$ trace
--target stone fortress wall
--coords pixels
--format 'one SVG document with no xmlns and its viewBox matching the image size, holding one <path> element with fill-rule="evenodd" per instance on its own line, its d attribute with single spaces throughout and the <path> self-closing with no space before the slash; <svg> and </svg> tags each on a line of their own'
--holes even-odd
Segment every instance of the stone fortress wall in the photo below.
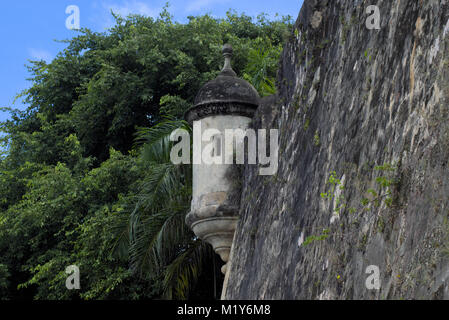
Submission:
<svg viewBox="0 0 449 320">
<path fill-rule="evenodd" d="M 253 128 L 280 129 L 279 169 L 276 176 L 259 176 L 257 166 L 245 166 L 239 219 L 231 253 L 231 258 L 224 299 L 449 299 L 449 16 L 449 0 L 305 0 L 290 39 L 284 50 L 278 77 L 279 91 L 277 97 L 264 98 L 252 121 Z M 380 29 L 368 30 L 365 23 L 369 15 L 365 10 L 371 4 L 380 8 Z M 380 289 L 368 289 L 368 266 L 378 267 Z"/>
</svg>

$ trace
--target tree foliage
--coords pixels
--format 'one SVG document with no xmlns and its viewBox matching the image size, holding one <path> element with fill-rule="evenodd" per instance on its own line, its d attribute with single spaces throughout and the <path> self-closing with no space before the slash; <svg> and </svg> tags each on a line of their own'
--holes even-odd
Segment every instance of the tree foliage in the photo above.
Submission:
<svg viewBox="0 0 449 320">
<path fill-rule="evenodd" d="M 184 217 L 190 207 L 191 193 L 191 167 L 171 165 L 169 158 L 170 142 L 167 135 L 175 128 L 186 126 L 181 117 L 203 84 L 217 75 L 222 65 L 221 48 L 224 43 L 231 43 L 236 51 L 232 67 L 242 76 L 252 82 L 262 95 L 273 93 L 276 70 L 283 39 L 289 30 L 291 21 L 288 17 L 270 22 L 263 14 L 256 19 L 229 11 L 225 19 L 216 19 L 209 16 L 191 17 L 186 24 L 176 23 L 165 9 L 157 19 L 134 15 L 126 18 L 115 16 L 116 24 L 108 32 L 99 33 L 84 29 L 74 39 L 66 40 L 67 46 L 49 65 L 43 61 L 31 61 L 29 65 L 32 86 L 19 95 L 28 107 L 25 111 L 1 108 L 10 112 L 10 120 L 0 123 L 0 221 L 0 299 L 137 299 L 154 298 L 185 299 L 194 297 L 213 298 L 213 279 L 219 276 L 214 266 L 216 257 L 208 245 L 197 239 L 185 225 Z M 81 291 L 71 291 L 65 287 L 65 268 L 70 265 L 78 265 L 81 273 Z"/>
</svg>

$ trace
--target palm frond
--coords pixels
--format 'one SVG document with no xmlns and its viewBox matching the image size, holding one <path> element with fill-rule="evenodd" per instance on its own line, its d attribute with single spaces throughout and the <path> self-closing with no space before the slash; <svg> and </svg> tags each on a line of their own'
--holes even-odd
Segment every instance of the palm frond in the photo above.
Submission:
<svg viewBox="0 0 449 320">
<path fill-rule="evenodd" d="M 148 168 L 148 173 L 141 184 L 139 193 L 137 196 L 137 203 L 136 208 L 140 208 L 147 209 L 151 207 L 157 211 L 160 205 L 162 205 L 170 199 L 174 198 L 179 190 L 183 188 L 183 184 L 181 178 L 182 173 L 180 171 L 178 167 L 170 163 L 166 163 L 164 164 L 153 165 Z M 134 218 L 136 213 L 137 215 L 141 211 L 135 210 L 130 218 Z"/>
<path fill-rule="evenodd" d="M 200 240 L 195 240 L 190 242 L 189 246 L 166 268 L 163 284 L 164 294 L 164 298 L 169 299 L 179 299 L 184 300 L 188 299 L 190 293 L 195 286 L 201 273 L 204 262 L 204 260 L 213 256 L 213 253 L 210 246 Z"/>
<path fill-rule="evenodd" d="M 186 244 L 190 242 L 193 238 L 193 234 L 187 227 L 184 222 L 186 206 L 180 206 L 177 208 L 172 207 L 161 212 L 150 216 L 140 224 L 135 236 L 131 241 L 130 253 L 131 265 L 134 271 L 138 272 L 142 275 L 161 272 L 161 270 L 173 261 Z"/>
<path fill-rule="evenodd" d="M 186 121 L 177 119 L 170 116 L 165 116 L 164 120 L 152 127 L 148 128 L 138 128 L 136 135 L 136 141 L 135 145 L 137 146 L 145 144 L 145 146 L 150 147 L 164 139 L 170 136 L 173 131 L 177 129 L 184 129 L 191 132 L 191 129 L 189 125 Z"/>
<path fill-rule="evenodd" d="M 140 128 L 137 134 L 136 145 L 140 145 L 141 160 L 146 172 L 138 193 L 133 199 L 133 208 L 130 212 L 128 228 L 126 232 L 122 230 L 123 238 L 129 239 L 129 258 L 131 270 L 144 278 L 155 278 L 164 277 L 163 286 L 166 297 L 170 298 L 185 299 L 194 287 L 200 274 L 204 260 L 213 256 L 210 246 L 195 238 L 194 234 L 186 225 L 184 221 L 186 215 L 190 209 L 192 176 L 191 166 L 174 165 L 170 161 L 170 154 L 173 144 L 170 140 L 171 133 L 177 129 L 184 129 L 191 133 L 191 129 L 185 121 L 168 118 L 151 128 Z"/>
</svg>

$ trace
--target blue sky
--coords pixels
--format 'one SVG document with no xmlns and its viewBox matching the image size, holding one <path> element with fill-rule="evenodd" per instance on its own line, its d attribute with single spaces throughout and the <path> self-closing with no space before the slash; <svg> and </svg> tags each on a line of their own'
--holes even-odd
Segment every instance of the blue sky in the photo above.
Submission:
<svg viewBox="0 0 449 320">
<path fill-rule="evenodd" d="M 23 109 L 21 102 L 17 102 L 13 106 L 13 101 L 16 94 L 29 87 L 31 83 L 26 80 L 29 76 L 25 65 L 28 59 L 51 61 L 66 45 L 53 41 L 67 39 L 77 34 L 65 27 L 67 17 L 66 8 L 70 5 L 77 5 L 80 10 L 80 25 L 96 31 L 104 31 L 113 24 L 110 9 L 124 16 L 133 13 L 156 17 L 168 0 L 82 0 L 78 1 L 46 0 L 37 1 L 27 0 L 15 0 L 13 1 L 2 1 L 0 13 L 0 38 L 2 44 L 0 50 L 0 107 L 8 106 Z M 295 20 L 302 5 L 303 0 L 244 0 L 170 0 L 169 11 L 177 21 L 184 22 L 187 16 L 194 16 L 207 13 L 217 17 L 223 17 L 228 9 L 233 9 L 240 13 L 243 12 L 251 16 L 256 16 L 263 11 L 273 17 L 276 12 L 282 15 L 291 15 Z M 0 121 L 5 120 L 8 114 L 0 112 Z"/>
</svg>

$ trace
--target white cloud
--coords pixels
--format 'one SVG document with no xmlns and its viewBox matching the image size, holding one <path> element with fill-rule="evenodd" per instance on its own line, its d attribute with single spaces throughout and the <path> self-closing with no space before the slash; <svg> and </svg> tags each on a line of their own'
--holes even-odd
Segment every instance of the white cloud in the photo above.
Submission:
<svg viewBox="0 0 449 320">
<path fill-rule="evenodd" d="M 228 2 L 228 0 L 194 0 L 188 4 L 186 8 L 186 11 L 189 12 L 194 12 L 199 11 L 203 9 L 209 8 L 213 5 L 215 4 L 219 4 Z"/>
<path fill-rule="evenodd" d="M 30 56 L 32 60 L 43 60 L 48 63 L 52 61 L 53 59 L 53 55 L 49 52 L 45 50 L 42 49 L 30 48 L 28 50 Z"/>
</svg>

